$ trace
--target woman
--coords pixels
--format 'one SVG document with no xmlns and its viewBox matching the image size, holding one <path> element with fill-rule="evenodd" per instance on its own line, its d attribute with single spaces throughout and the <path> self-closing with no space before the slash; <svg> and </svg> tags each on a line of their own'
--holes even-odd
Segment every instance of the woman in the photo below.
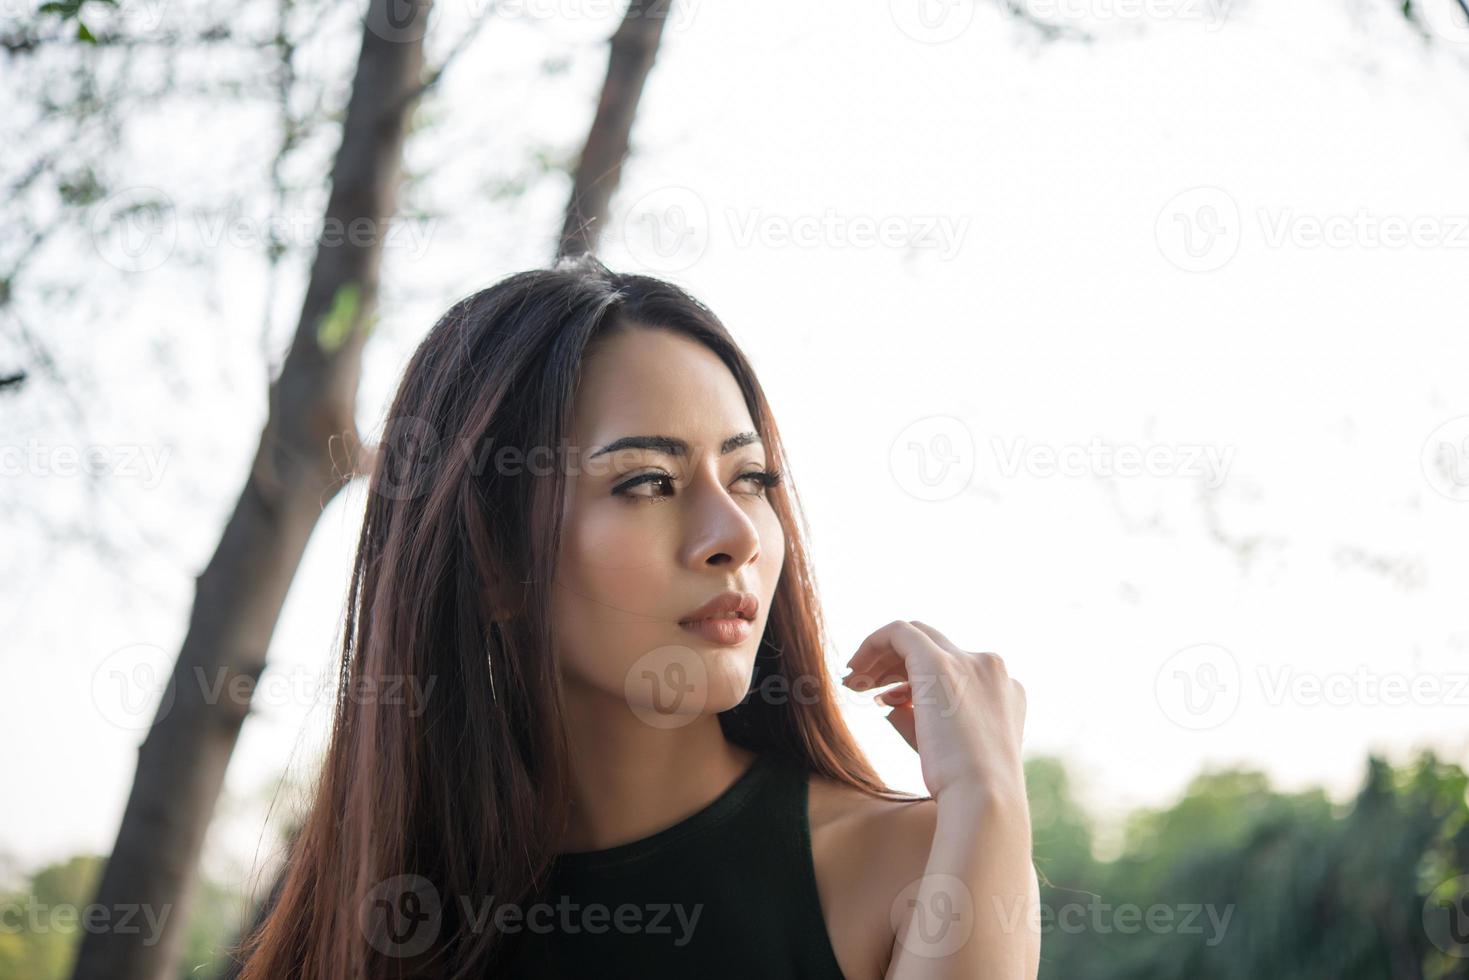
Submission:
<svg viewBox="0 0 1469 980">
<path fill-rule="evenodd" d="M 825 664 L 825 634 L 777 427 L 753 371 L 716 316 L 678 287 L 581 259 L 511 277 L 455 304 L 427 335 L 407 367 L 379 447 L 348 597 L 339 698 L 320 783 L 270 913 L 246 946 L 245 980 L 387 977 L 601 977 L 1034 978 L 1039 955 L 1038 902 L 1020 752 L 1025 696 L 994 654 L 964 652 L 926 623 L 896 620 L 871 634 L 849 660 L 848 689 L 884 687 L 889 721 L 918 752 L 929 797 L 914 800 L 885 788 L 844 726 Z"/>
</svg>

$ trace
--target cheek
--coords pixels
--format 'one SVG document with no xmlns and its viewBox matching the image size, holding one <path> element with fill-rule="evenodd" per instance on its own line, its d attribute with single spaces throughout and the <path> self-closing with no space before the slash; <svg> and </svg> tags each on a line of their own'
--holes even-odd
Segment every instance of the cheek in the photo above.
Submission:
<svg viewBox="0 0 1469 980">
<path fill-rule="evenodd" d="M 556 576 L 555 608 L 558 654 L 569 669 L 599 686 L 620 686 L 626 670 L 647 650 L 667 642 L 667 623 L 661 622 L 668 599 L 668 569 L 648 557 L 658 553 L 647 531 L 635 520 L 613 514 L 591 514 L 566 522 Z"/>
<path fill-rule="evenodd" d="M 597 507 L 567 523 L 563 537 L 562 554 L 564 575 L 559 576 L 581 596 L 588 607 L 586 614 L 608 625 L 642 621 L 662 613 L 669 573 L 658 538 L 658 522 L 641 520 L 635 514 L 619 513 L 620 505 Z"/>
<path fill-rule="evenodd" d="M 761 543 L 761 555 L 757 562 L 760 572 L 763 587 L 773 591 L 784 562 L 785 552 L 785 541 L 783 529 L 775 512 L 767 507 L 756 521 Z"/>
</svg>

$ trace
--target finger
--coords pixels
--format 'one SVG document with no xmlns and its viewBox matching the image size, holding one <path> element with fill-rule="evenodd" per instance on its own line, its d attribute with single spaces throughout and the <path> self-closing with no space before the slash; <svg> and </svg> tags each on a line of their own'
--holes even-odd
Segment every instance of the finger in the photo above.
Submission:
<svg viewBox="0 0 1469 980">
<path fill-rule="evenodd" d="M 887 665 L 883 671 L 875 676 L 869 673 L 859 675 L 855 672 L 845 675 L 842 679 L 843 684 L 855 690 L 861 691 L 884 687 L 891 684 L 909 681 L 909 675 L 905 666 L 900 662 L 895 665 Z"/>
<path fill-rule="evenodd" d="M 959 654 L 964 652 L 939 630 L 922 621 L 914 620 L 910 623 L 926 634 L 940 646 L 952 653 Z"/>
<path fill-rule="evenodd" d="M 902 683 L 876 696 L 875 700 L 886 705 L 893 706 L 910 702 L 912 697 L 912 684 Z"/>
<path fill-rule="evenodd" d="M 894 621 L 874 632 L 865 638 L 849 662 L 851 673 L 843 678 L 843 683 L 858 690 L 880 685 L 880 678 L 897 675 L 898 679 L 906 679 L 909 674 L 927 674 L 933 671 L 942 649 L 922 631 L 907 621 Z"/>
<path fill-rule="evenodd" d="M 886 716 L 887 721 L 891 724 L 914 750 L 918 750 L 916 732 L 916 721 L 914 712 L 911 705 L 904 704 L 895 707 Z"/>
<path fill-rule="evenodd" d="M 863 669 L 849 666 L 849 671 L 840 679 L 844 685 L 855 690 L 866 690 L 909 679 L 907 669 L 901 657 L 895 654 L 888 654 L 872 661 Z"/>
</svg>

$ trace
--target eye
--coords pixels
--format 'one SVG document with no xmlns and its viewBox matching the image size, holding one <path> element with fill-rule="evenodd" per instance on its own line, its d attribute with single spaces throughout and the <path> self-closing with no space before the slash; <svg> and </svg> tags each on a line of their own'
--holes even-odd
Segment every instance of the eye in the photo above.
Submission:
<svg viewBox="0 0 1469 980">
<path fill-rule="evenodd" d="M 614 488 L 612 492 L 615 496 L 653 500 L 665 499 L 672 495 L 674 477 L 664 472 L 652 471 L 635 476 Z M 764 496 L 769 489 L 780 484 L 783 475 L 781 471 L 754 470 L 743 474 L 735 482 L 750 482 L 755 484 L 758 489 L 752 494 L 757 497 Z M 632 489 L 645 484 L 663 488 L 665 492 L 643 493 L 630 493 Z"/>
<path fill-rule="evenodd" d="M 752 481 L 761 489 L 755 494 L 762 497 L 767 490 L 780 484 L 783 475 L 781 471 L 756 470 L 741 475 L 740 481 Z"/>
<path fill-rule="evenodd" d="M 638 475 L 614 488 L 613 495 L 631 498 L 640 498 L 652 500 L 664 499 L 671 494 L 673 476 L 662 472 L 654 471 Z M 626 492 L 634 488 L 646 484 L 651 484 L 666 487 L 670 493 L 632 493 Z"/>
</svg>

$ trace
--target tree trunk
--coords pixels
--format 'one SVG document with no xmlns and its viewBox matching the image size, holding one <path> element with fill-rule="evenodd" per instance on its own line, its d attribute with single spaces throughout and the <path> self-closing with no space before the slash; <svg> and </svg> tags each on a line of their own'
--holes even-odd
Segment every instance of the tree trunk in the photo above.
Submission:
<svg viewBox="0 0 1469 980">
<path fill-rule="evenodd" d="M 72 980 L 174 980 L 178 961 L 202 845 L 256 681 L 265 667 L 267 650 L 291 581 L 322 510 L 350 477 L 360 446 L 354 416 L 362 350 L 375 308 L 383 238 L 395 208 L 405 130 L 422 73 L 422 37 L 430 6 L 421 0 L 403 7 L 392 0 L 370 0 L 356 75 L 333 171 L 325 221 L 293 342 L 278 378 L 270 385 L 268 413 L 253 464 L 215 553 L 196 581 L 196 594 L 186 637 L 154 723 L 140 746 L 135 779 L 113 850 L 94 898 L 118 927 L 84 931 Z M 149 916 L 163 923 L 161 938 L 150 935 Z"/>
<path fill-rule="evenodd" d="M 653 63 L 668 10 L 667 2 L 642 3 L 635 0 L 611 41 L 608 71 L 597 110 L 574 179 L 574 187 L 592 189 L 590 193 L 574 190 L 567 208 L 558 255 L 593 250 L 606 223 L 607 206 L 620 181 L 621 163 L 628 153 L 629 136 L 645 82 Z M 286 875 L 283 867 L 278 873 L 269 894 L 252 916 L 251 931 L 264 921 Z M 242 965 L 233 958 L 219 980 L 233 980 Z M 245 937 L 241 935 L 232 948 L 237 950 Z"/>
<path fill-rule="evenodd" d="M 602 92 L 577 168 L 557 253 L 558 257 L 592 251 L 606 223 L 610 199 L 620 181 L 621 166 L 629 151 L 629 137 L 644 87 L 652 67 L 673 0 L 631 0 L 625 17 L 611 39 L 609 62 Z"/>
</svg>

